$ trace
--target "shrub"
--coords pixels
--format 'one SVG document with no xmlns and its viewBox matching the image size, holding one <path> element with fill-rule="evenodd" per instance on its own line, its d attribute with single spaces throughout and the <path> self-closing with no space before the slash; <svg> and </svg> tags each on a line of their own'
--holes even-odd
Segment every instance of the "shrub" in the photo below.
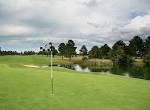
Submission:
<svg viewBox="0 0 150 110">
<path fill-rule="evenodd" d="M 87 57 L 83 57 L 82 60 L 83 61 L 85 61 L 89 59 Z"/>
<path fill-rule="evenodd" d="M 144 56 L 144 65 L 146 66 L 150 66 L 150 52 Z"/>
</svg>

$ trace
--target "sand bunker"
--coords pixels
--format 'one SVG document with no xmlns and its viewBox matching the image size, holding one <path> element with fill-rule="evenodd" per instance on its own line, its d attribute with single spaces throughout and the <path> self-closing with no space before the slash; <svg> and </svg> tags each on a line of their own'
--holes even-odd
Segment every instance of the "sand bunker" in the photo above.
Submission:
<svg viewBox="0 0 150 110">
<path fill-rule="evenodd" d="M 22 66 L 33 68 L 38 68 L 40 66 L 32 65 L 24 65 Z"/>
</svg>

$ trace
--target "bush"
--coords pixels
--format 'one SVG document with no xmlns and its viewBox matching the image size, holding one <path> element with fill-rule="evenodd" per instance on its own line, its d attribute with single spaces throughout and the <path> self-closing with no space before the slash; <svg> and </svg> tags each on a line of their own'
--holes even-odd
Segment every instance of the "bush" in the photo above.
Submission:
<svg viewBox="0 0 150 110">
<path fill-rule="evenodd" d="M 133 62 L 131 57 L 127 55 L 122 55 L 118 57 L 113 57 L 113 59 L 112 60 L 114 65 L 118 65 L 123 66 L 131 65 L 132 63 Z"/>
<path fill-rule="evenodd" d="M 89 59 L 87 57 L 83 57 L 82 60 L 83 61 L 85 61 Z"/>
<path fill-rule="evenodd" d="M 144 65 L 146 66 L 150 66 L 150 52 L 144 56 Z"/>
<path fill-rule="evenodd" d="M 128 65 L 132 64 L 132 58 L 126 55 L 125 55 L 120 58 L 118 63 L 120 64 L 118 65 Z"/>
</svg>

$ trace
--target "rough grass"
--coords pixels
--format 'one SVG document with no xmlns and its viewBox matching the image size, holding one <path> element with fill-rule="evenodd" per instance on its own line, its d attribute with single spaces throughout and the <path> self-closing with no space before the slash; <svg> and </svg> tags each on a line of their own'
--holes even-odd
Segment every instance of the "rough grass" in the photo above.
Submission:
<svg viewBox="0 0 150 110">
<path fill-rule="evenodd" d="M 8 61 L 1 58 L 0 59 L 0 110 L 150 110 L 150 81 L 132 78 L 109 74 L 104 73 L 100 73 L 98 75 L 91 73 L 87 74 L 70 70 L 63 68 L 58 67 L 54 67 L 54 92 L 55 92 L 54 96 L 51 95 L 50 76 L 50 69 L 48 68 L 42 69 L 44 68 L 29 68 L 20 66 L 19 67 L 17 63 L 19 63 L 22 61 L 34 64 L 43 64 L 39 61 L 31 61 L 29 57 L 22 57 L 23 59 L 17 60 L 15 64 L 12 56 L 12 61 Z M 9 62 L 13 62 L 13 64 L 17 66 L 11 66 Z"/>
<path fill-rule="evenodd" d="M 135 61 L 133 63 L 138 66 L 143 66 L 144 64 L 143 59 L 142 58 L 138 58 L 133 60 Z"/>
<path fill-rule="evenodd" d="M 109 67 L 109 68 L 113 66 L 113 64 L 111 60 L 107 59 L 90 59 L 85 61 L 84 60 L 83 65 L 89 66 L 93 67 L 91 66 L 98 67 Z"/>
</svg>

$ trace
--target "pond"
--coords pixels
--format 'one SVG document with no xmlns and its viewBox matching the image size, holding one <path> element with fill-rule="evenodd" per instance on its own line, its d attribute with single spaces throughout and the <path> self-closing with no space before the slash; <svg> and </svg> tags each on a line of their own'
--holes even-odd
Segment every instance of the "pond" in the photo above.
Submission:
<svg viewBox="0 0 150 110">
<path fill-rule="evenodd" d="M 83 72 L 87 73 L 85 72 L 96 72 L 94 73 L 99 72 L 101 72 L 108 73 L 108 72 L 113 74 L 122 75 L 127 77 L 131 77 L 143 79 L 149 80 L 150 78 L 150 68 L 148 67 L 131 66 L 121 66 L 105 67 L 94 67 L 82 66 L 78 64 L 73 64 L 71 65 L 58 65 L 62 67 L 63 67 L 77 71 Z"/>
</svg>

